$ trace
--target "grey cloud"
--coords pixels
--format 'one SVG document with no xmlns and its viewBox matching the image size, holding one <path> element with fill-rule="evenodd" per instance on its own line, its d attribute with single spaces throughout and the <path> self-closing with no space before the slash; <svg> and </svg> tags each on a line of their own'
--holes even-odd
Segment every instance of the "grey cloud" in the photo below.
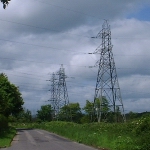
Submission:
<svg viewBox="0 0 150 150">
<path fill-rule="evenodd" d="M 139 91 L 146 86 L 148 88 L 150 87 L 142 80 L 136 80 L 134 85 L 131 84 L 136 76 L 130 78 L 131 75 L 149 75 L 148 64 L 149 66 L 149 40 L 139 40 L 135 38 L 142 36 L 144 38 L 149 36 L 149 22 L 143 22 L 133 19 L 125 19 L 130 12 L 141 7 L 139 6 L 140 0 L 114 1 L 86 0 L 78 1 L 80 0 L 72 1 L 68 0 L 64 1 L 60 0 L 54 1 L 25 1 L 23 6 L 21 1 L 11 1 L 11 2 L 6 10 L 0 9 L 1 16 L 0 20 L 1 24 L 0 35 L 1 52 L 0 61 L 1 71 L 6 73 L 11 81 L 19 85 L 25 101 L 25 107 L 37 110 L 42 104 L 46 104 L 49 102 L 45 102 L 50 98 L 49 86 L 50 82 L 45 82 L 51 77 L 50 73 L 57 72 L 61 64 L 64 64 L 67 77 L 67 84 L 69 97 L 71 102 L 79 102 L 84 105 L 86 99 L 93 100 L 98 68 L 94 66 L 99 57 L 98 55 L 89 55 L 86 53 L 93 52 L 100 44 L 102 40 L 92 39 L 89 37 L 94 36 L 100 31 L 104 19 L 109 19 L 112 31 L 112 44 L 114 45 L 113 50 L 121 89 L 125 104 L 128 108 L 128 100 L 130 99 L 131 103 L 136 97 L 139 104 L 141 100 L 147 98 L 150 94 L 138 94 L 134 91 Z M 126 96 L 126 89 L 134 90 L 132 91 L 136 93 L 128 93 Z M 126 39 L 114 39 L 119 37 L 133 37 Z M 146 0 L 141 2 L 146 4 L 149 0 Z M 136 84 L 140 85 L 139 89 L 136 88 Z M 130 55 L 139 55 L 138 57 L 132 56 L 127 56 Z M 139 95 L 141 99 L 137 99 Z M 146 57 L 140 55 L 147 55 Z"/>
<path fill-rule="evenodd" d="M 101 20 L 105 19 L 112 20 L 119 17 L 123 17 L 126 12 L 137 9 L 138 5 L 137 5 L 140 1 L 141 0 L 123 1 L 123 2 L 118 0 L 114 2 L 107 0 L 106 1 L 100 0 L 102 1 L 96 0 L 93 1 L 89 0 L 81 0 L 83 1 L 77 0 L 70 1 L 68 0 L 64 1 L 60 1 L 56 0 L 58 1 L 25 1 L 23 7 L 22 5 L 22 1 L 16 2 L 17 1 L 12 2 L 13 7 L 9 8 L 11 10 L 7 10 L 5 20 L 6 20 L 10 21 L 10 25 L 9 28 L 12 29 L 17 32 L 24 33 L 31 33 L 31 32 L 36 34 L 39 33 L 50 32 L 57 31 L 54 33 L 65 31 L 67 31 L 73 28 L 78 27 L 85 24 L 86 23 L 91 23 L 91 25 L 95 24 Z M 21 24 L 11 24 L 11 22 L 17 22 Z M 32 25 L 30 26 L 23 26 L 23 24 Z M 32 26 L 41 27 L 41 30 L 40 28 L 30 27 Z M 10 14 L 11 13 L 8 12 L 13 10 L 14 12 Z M 149 1 L 145 0 L 145 3 Z M 20 6 L 18 9 L 18 5 Z M 51 30 L 46 30 L 49 29 Z"/>
</svg>

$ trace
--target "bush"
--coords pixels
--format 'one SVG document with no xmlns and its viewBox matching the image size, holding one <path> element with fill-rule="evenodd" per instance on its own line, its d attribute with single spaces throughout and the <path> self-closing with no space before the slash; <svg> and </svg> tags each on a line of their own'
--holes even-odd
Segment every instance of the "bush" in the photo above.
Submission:
<svg viewBox="0 0 150 150">
<path fill-rule="evenodd" d="M 3 129 L 8 127 L 8 120 L 4 115 L 0 114 L 0 131 L 3 130 Z"/>
<path fill-rule="evenodd" d="M 143 118 L 137 122 L 137 127 L 135 128 L 135 132 L 138 137 L 138 144 L 140 145 L 140 149 L 143 150 L 149 150 L 150 148 L 150 117 L 145 117 L 147 118 Z"/>
<path fill-rule="evenodd" d="M 91 121 L 89 117 L 90 116 L 83 116 L 80 120 L 81 124 L 88 123 L 92 122 Z"/>
<path fill-rule="evenodd" d="M 9 116 L 8 118 L 8 122 L 13 123 L 11 122 L 16 122 L 17 121 L 16 117 L 12 116 Z"/>
</svg>

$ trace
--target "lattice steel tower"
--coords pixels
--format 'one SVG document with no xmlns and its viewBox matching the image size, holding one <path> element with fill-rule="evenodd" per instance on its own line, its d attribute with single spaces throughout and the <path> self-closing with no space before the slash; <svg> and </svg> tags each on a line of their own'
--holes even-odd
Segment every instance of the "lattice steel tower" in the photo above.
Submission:
<svg viewBox="0 0 150 150">
<path fill-rule="evenodd" d="M 55 73 L 53 73 L 50 82 L 51 80 L 51 86 L 50 90 L 51 94 L 51 99 L 50 100 L 53 111 L 53 115 L 52 113 L 53 118 L 57 118 L 56 117 L 59 111 L 59 108 L 57 96 L 57 86 L 58 84 L 56 80 L 57 80 L 56 77 Z"/>
<path fill-rule="evenodd" d="M 64 70 L 63 65 L 61 65 L 61 66 L 58 73 L 59 77 L 58 82 L 58 86 L 57 97 L 58 101 L 59 109 L 64 106 L 69 104 L 69 99 L 67 90 L 66 81 L 64 80 L 68 77 L 65 75 L 65 68 Z"/>
<path fill-rule="evenodd" d="M 125 121 L 124 110 L 120 89 L 117 76 L 115 64 L 112 50 L 111 37 L 111 33 L 110 26 L 108 23 L 108 21 L 105 21 L 102 26 L 102 30 L 99 32 L 95 38 L 101 38 L 102 40 L 101 45 L 96 49 L 94 53 L 96 53 L 100 54 L 100 60 L 97 62 L 99 67 L 98 72 L 96 86 L 95 90 L 94 103 L 94 111 L 97 117 L 98 122 L 100 122 L 102 118 L 102 115 L 106 117 L 104 118 L 107 118 L 108 112 L 112 114 L 113 114 L 114 118 L 115 121 L 119 121 L 118 120 L 117 114 L 121 114 L 120 116 L 122 117 L 123 121 Z M 108 106 L 109 110 L 106 110 L 106 105 Z M 97 100 L 98 102 L 99 100 L 99 106 L 98 104 Z"/>
</svg>

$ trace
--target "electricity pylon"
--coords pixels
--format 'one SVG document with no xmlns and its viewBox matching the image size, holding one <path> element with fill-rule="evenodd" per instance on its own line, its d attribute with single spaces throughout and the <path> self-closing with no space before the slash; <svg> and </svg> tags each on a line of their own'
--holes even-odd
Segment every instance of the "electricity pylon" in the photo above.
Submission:
<svg viewBox="0 0 150 150">
<path fill-rule="evenodd" d="M 66 80 L 67 76 L 65 74 L 65 68 L 64 70 L 63 66 L 62 64 L 59 70 L 56 74 L 54 72 L 52 75 L 51 80 L 48 81 L 51 81 L 51 90 L 50 88 L 51 95 L 51 99 L 48 101 L 51 101 L 51 105 L 53 110 L 53 118 L 58 119 L 56 120 L 60 119 L 58 117 L 60 110 L 63 106 L 65 106 L 69 104 L 69 99 L 67 89 L 65 78 Z M 67 117 L 70 115 L 66 113 L 66 117 Z M 57 77 L 56 79 L 56 75 L 58 75 Z M 56 81 L 57 80 L 59 81 Z"/>
<path fill-rule="evenodd" d="M 125 121 L 124 110 L 120 89 L 118 81 L 116 69 L 114 59 L 112 50 L 111 37 L 111 33 L 110 26 L 108 23 L 108 21 L 105 21 L 102 26 L 102 30 L 99 32 L 95 38 L 101 38 L 102 40 L 101 45 L 95 50 L 94 54 L 96 53 L 100 54 L 100 60 L 97 62 L 99 67 L 98 72 L 96 86 L 95 90 L 94 103 L 94 111 L 97 116 L 98 123 L 99 122 L 100 122 L 102 118 L 102 115 L 106 117 L 108 114 L 108 112 L 111 112 L 114 116 L 115 121 L 118 121 L 118 114 L 121 114 L 123 121 Z"/>
<path fill-rule="evenodd" d="M 58 84 L 57 97 L 59 108 L 59 109 L 63 107 L 64 106 L 69 104 L 69 99 L 67 90 L 66 81 L 64 80 L 68 77 L 65 75 L 65 69 L 64 69 L 62 64 L 58 72 L 59 77 L 58 82 Z"/>
<path fill-rule="evenodd" d="M 55 74 L 56 73 L 53 73 L 50 82 L 51 80 L 51 86 L 50 90 L 51 94 L 51 100 L 50 98 L 52 108 L 53 110 L 53 115 L 52 113 L 53 118 L 57 118 L 56 117 L 59 111 L 59 107 L 57 97 L 57 86 L 58 84 L 56 80 L 57 80 Z"/>
</svg>

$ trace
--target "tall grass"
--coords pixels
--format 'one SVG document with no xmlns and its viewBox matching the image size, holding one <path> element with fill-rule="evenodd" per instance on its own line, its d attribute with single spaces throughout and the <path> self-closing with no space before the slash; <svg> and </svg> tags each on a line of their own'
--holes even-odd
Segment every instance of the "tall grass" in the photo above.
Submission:
<svg viewBox="0 0 150 150">
<path fill-rule="evenodd" d="M 74 141 L 95 147 L 108 149 L 113 150 L 137 150 L 136 141 L 136 137 L 133 136 L 130 130 L 125 130 L 128 129 L 127 124 L 117 124 L 99 123 L 83 124 L 79 124 L 68 122 L 61 122 L 57 121 L 55 122 L 48 122 L 39 124 L 35 123 L 31 124 L 22 124 L 22 126 L 18 126 L 18 127 L 22 127 L 43 129 L 48 131 L 53 132 L 60 135 L 68 138 Z"/>
<path fill-rule="evenodd" d="M 6 128 L 0 131 L 0 149 L 2 147 L 6 147 L 10 146 L 12 140 L 16 133 L 16 129 L 12 127 L 7 127 L 9 128 Z"/>
<path fill-rule="evenodd" d="M 150 150 L 150 117 L 146 118 L 142 118 L 142 119 L 131 122 L 125 123 L 98 123 L 82 124 L 78 124 L 70 122 L 66 122 L 56 121 L 39 123 L 25 124 L 21 124 L 23 125 L 17 127 L 30 128 L 34 128 L 43 129 L 63 136 L 75 141 L 99 148 L 102 148 L 112 150 Z"/>
</svg>

